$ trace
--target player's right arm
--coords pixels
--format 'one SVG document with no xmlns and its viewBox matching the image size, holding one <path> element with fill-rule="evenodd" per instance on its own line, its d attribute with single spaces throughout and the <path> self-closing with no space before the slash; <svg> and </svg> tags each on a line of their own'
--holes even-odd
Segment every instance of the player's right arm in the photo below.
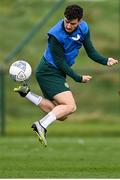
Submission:
<svg viewBox="0 0 120 180">
<path fill-rule="evenodd" d="M 49 42 L 50 44 L 50 48 L 52 56 L 53 56 L 55 65 L 65 74 L 66 74 L 76 81 L 77 82 L 86 82 L 90 80 L 90 76 L 81 76 L 75 73 L 71 67 L 67 64 L 64 58 L 64 51 L 63 47 L 54 36 L 50 36 Z"/>
</svg>

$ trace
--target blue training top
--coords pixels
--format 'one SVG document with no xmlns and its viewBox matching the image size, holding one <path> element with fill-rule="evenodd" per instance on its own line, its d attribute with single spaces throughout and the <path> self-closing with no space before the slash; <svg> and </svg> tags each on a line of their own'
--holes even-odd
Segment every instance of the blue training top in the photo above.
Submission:
<svg viewBox="0 0 120 180">
<path fill-rule="evenodd" d="M 79 50 L 82 46 L 82 42 L 84 41 L 85 37 L 88 32 L 88 26 L 86 22 L 85 21 L 81 21 L 78 27 L 71 33 L 67 33 L 65 30 L 63 25 L 64 21 L 63 19 L 62 19 L 54 26 L 48 31 L 48 37 L 50 37 L 50 35 L 54 36 L 61 44 L 63 46 L 64 50 L 64 57 L 68 65 L 71 66 L 75 63 L 75 58 L 78 56 Z M 50 51 L 50 47 L 49 40 L 48 38 L 48 45 L 46 49 L 45 48 L 44 56 L 48 63 L 49 63 L 56 67 L 55 63 L 54 65 L 54 60 Z"/>
</svg>

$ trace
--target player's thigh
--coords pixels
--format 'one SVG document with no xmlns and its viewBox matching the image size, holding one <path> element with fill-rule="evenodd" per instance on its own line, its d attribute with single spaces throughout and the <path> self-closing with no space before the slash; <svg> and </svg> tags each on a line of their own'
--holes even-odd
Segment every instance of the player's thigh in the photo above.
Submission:
<svg viewBox="0 0 120 180">
<path fill-rule="evenodd" d="M 67 105 L 72 105 L 76 107 L 76 105 L 73 95 L 71 91 L 66 91 L 62 92 L 58 94 L 53 97 L 54 101 L 53 100 L 54 104 L 60 104 L 58 105 L 62 104 Z"/>
</svg>

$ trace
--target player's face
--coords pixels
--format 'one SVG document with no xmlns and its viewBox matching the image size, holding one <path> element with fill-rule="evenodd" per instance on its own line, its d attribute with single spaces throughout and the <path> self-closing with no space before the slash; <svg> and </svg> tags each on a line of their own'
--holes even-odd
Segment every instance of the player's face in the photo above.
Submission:
<svg viewBox="0 0 120 180">
<path fill-rule="evenodd" d="M 66 31 L 66 32 L 70 33 L 74 31 L 78 26 L 80 22 L 80 21 L 77 20 L 79 19 L 68 20 L 65 16 L 64 21 L 64 27 Z"/>
</svg>

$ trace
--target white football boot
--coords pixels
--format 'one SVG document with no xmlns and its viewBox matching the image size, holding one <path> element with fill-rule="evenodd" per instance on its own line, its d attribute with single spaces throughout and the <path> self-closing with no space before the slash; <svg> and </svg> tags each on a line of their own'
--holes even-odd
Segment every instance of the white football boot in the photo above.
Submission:
<svg viewBox="0 0 120 180">
<path fill-rule="evenodd" d="M 46 147 L 47 145 L 46 134 L 47 130 L 41 125 L 39 121 L 35 121 L 37 122 L 34 122 L 32 126 L 30 127 L 33 128 L 33 132 L 34 130 L 37 135 L 39 139 L 39 140 L 41 143 L 42 144 Z"/>
</svg>

